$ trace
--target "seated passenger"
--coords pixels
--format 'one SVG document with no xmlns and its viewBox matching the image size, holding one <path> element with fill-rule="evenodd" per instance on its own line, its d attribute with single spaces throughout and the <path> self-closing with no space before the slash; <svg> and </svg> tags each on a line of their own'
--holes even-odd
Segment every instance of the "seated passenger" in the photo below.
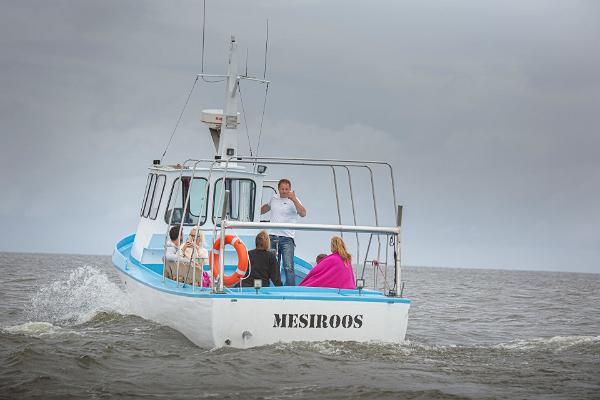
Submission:
<svg viewBox="0 0 600 400">
<path fill-rule="evenodd" d="M 205 237 L 203 232 L 193 227 L 189 234 L 188 239 L 181 247 L 181 251 L 185 257 L 189 260 L 193 258 L 195 262 L 204 264 L 208 258 L 208 251 L 204 247 Z"/>
<path fill-rule="evenodd" d="M 181 247 L 181 252 L 184 258 L 194 266 L 195 271 L 196 285 L 206 287 L 210 286 L 210 281 L 208 273 L 203 270 L 203 266 L 207 263 L 208 257 L 208 252 L 204 247 L 205 236 L 203 232 L 195 227 L 189 233 L 188 240 Z M 191 283 L 195 273 L 190 269 L 183 271 L 180 268 L 180 274 L 179 278 L 186 283 Z"/>
<path fill-rule="evenodd" d="M 270 248 L 270 239 L 268 234 L 266 231 L 262 231 L 256 236 L 255 240 L 256 248 L 248 252 L 250 261 L 250 275 L 242 280 L 242 287 L 254 287 L 254 279 L 261 279 L 263 288 L 270 286 L 270 281 L 276 286 L 282 286 L 280 271 L 275 254 L 269 250 Z"/>
<path fill-rule="evenodd" d="M 165 249 L 165 261 L 164 265 L 165 271 L 165 277 L 172 279 L 174 279 L 176 272 L 176 263 L 182 263 L 184 264 L 188 262 L 181 254 L 179 250 L 181 238 L 180 230 L 179 226 L 172 226 L 169 231 L 169 236 L 170 240 L 166 242 Z"/>
<path fill-rule="evenodd" d="M 316 264 L 317 264 L 328 255 L 322 253 L 318 255 L 317 254 L 316 260 Z"/>
<path fill-rule="evenodd" d="M 306 276 L 300 283 L 300 286 L 313 287 L 320 287 L 346 289 L 356 289 L 356 286 L 351 261 L 351 256 L 348 252 L 342 237 L 334 236 L 331 240 L 331 254 L 322 259 Z"/>
</svg>

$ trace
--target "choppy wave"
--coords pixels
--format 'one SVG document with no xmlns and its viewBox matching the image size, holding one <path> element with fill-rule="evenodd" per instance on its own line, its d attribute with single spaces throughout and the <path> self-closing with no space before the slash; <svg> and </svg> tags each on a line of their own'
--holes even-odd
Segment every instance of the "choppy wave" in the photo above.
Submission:
<svg viewBox="0 0 600 400">
<path fill-rule="evenodd" d="M 31 306 L 28 312 L 28 319 L 35 321 L 48 321 L 52 323 L 69 324 L 81 324 L 89 321 L 96 317 L 98 313 L 106 312 L 111 313 L 127 314 L 129 309 L 129 299 L 126 293 L 116 284 L 110 281 L 107 275 L 98 268 L 91 266 L 83 266 L 72 271 L 66 280 L 58 280 L 41 287 L 31 300 Z"/>
<path fill-rule="evenodd" d="M 364 359 L 372 358 L 391 359 L 414 355 L 434 355 L 441 356 L 445 354 L 468 353 L 486 351 L 532 351 L 553 351 L 558 352 L 580 347 L 600 353 L 600 336 L 556 336 L 548 338 L 537 338 L 526 340 L 517 340 L 504 343 L 485 345 L 440 345 L 420 343 L 415 341 L 407 341 L 397 344 L 346 342 L 329 341 L 317 342 L 303 342 L 281 343 L 273 345 L 274 350 L 282 352 L 301 352 L 305 351 L 318 353 L 325 356 Z"/>
<path fill-rule="evenodd" d="M 8 333 L 13 334 L 18 334 L 35 337 L 53 336 L 68 335 L 78 335 L 78 333 L 74 331 L 63 328 L 52 324 L 48 322 L 28 322 L 22 324 L 4 328 L 2 330 Z"/>
<path fill-rule="evenodd" d="M 531 350 L 544 349 L 563 350 L 577 346 L 600 346 L 600 336 L 554 336 L 556 337 L 544 338 L 537 338 L 526 340 L 518 340 L 500 344 L 493 346 L 495 348 L 511 350 Z"/>
</svg>

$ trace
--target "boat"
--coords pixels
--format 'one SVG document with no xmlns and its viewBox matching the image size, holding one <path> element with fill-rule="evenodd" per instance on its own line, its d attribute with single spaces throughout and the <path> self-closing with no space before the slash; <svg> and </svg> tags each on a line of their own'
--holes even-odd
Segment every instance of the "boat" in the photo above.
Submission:
<svg viewBox="0 0 600 400">
<path fill-rule="evenodd" d="M 240 154 L 238 143 L 240 120 L 237 94 L 240 81 L 247 80 L 268 85 L 270 81 L 239 74 L 237 61 L 238 43 L 233 35 L 228 44 L 227 73 L 222 75 L 197 74 L 197 79 L 220 78 L 225 84 L 225 102 L 223 110 L 203 110 L 202 121 L 207 124 L 215 147 L 214 156 L 205 158 L 192 158 L 171 165 L 155 159 L 150 166 L 136 233 L 120 239 L 115 245 L 112 262 L 130 298 L 134 312 L 147 319 L 172 327 L 200 347 L 211 348 L 227 347 L 248 348 L 282 342 L 354 341 L 360 342 L 401 343 L 405 338 L 411 301 L 403 295 L 400 252 L 402 206 L 397 204 L 393 170 L 390 163 L 360 160 L 275 157 Z M 359 254 L 361 239 L 368 242 L 366 251 L 357 255 L 353 265 L 357 289 L 294 286 L 263 286 L 259 279 L 250 287 L 231 287 L 231 281 L 245 279 L 247 251 L 254 248 L 256 235 L 260 230 L 292 229 L 307 235 L 324 232 L 356 239 L 355 250 Z M 262 195 L 277 192 L 274 184 L 280 177 L 269 175 L 269 169 L 293 165 L 298 176 L 306 168 L 326 168 L 333 172 L 332 190 L 336 194 L 338 223 L 278 223 L 260 219 Z M 165 254 L 169 229 L 178 226 L 184 240 L 194 228 L 204 232 L 211 256 L 198 270 L 178 261 L 167 270 Z M 352 182 L 352 172 L 357 169 L 368 172 L 373 205 L 363 212 L 375 213 L 373 224 L 358 225 Z M 393 197 L 388 204 L 394 215 L 387 225 L 379 220 L 373 169 L 386 170 Z M 340 180 L 335 173 L 346 170 L 354 223 L 342 223 L 340 212 Z M 314 255 L 306 254 L 300 241 L 297 245 L 294 260 L 296 285 L 314 268 Z M 200 274 L 208 276 L 208 286 L 199 283 Z M 370 278 L 364 271 L 372 269 L 378 272 Z M 188 273 L 182 278 L 180 270 Z"/>
</svg>

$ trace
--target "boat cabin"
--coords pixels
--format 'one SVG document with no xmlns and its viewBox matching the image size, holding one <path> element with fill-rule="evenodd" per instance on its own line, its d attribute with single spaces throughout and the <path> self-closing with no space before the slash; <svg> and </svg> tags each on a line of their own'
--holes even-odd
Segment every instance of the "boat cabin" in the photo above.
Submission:
<svg viewBox="0 0 600 400">
<path fill-rule="evenodd" d="M 265 175 L 239 166 L 229 167 L 225 178 L 225 167 L 217 167 L 211 170 L 207 167 L 180 165 L 161 165 L 157 163 L 150 168 L 140 211 L 140 219 L 131 253 L 134 258 L 144 264 L 161 264 L 164 253 L 164 248 L 170 226 L 182 224 L 184 239 L 195 225 L 205 232 L 207 243 L 212 243 L 212 232 L 221 220 L 224 191 L 229 191 L 229 200 L 226 215 L 229 220 L 245 222 L 260 222 L 260 209 L 263 190 L 274 194 L 273 184 L 264 182 Z"/>
</svg>

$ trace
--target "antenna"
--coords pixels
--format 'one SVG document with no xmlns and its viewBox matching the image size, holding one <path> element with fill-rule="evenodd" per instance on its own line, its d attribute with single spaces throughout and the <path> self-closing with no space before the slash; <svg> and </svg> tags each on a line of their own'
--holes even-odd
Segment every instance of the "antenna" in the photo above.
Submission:
<svg viewBox="0 0 600 400">
<path fill-rule="evenodd" d="M 206 22 L 205 18 L 206 14 L 206 0 L 204 0 L 203 3 L 203 14 L 202 35 L 202 43 L 201 64 L 201 73 L 204 73 L 204 62 L 205 42 L 205 28 Z"/>
<path fill-rule="evenodd" d="M 246 50 L 246 61 L 245 72 L 245 76 L 248 76 L 248 47 Z"/>
<path fill-rule="evenodd" d="M 269 20 L 267 18 L 266 23 L 266 32 L 265 49 L 264 62 L 264 66 L 263 79 L 266 79 L 267 62 L 268 44 L 269 24 L 268 25 Z"/>
</svg>

